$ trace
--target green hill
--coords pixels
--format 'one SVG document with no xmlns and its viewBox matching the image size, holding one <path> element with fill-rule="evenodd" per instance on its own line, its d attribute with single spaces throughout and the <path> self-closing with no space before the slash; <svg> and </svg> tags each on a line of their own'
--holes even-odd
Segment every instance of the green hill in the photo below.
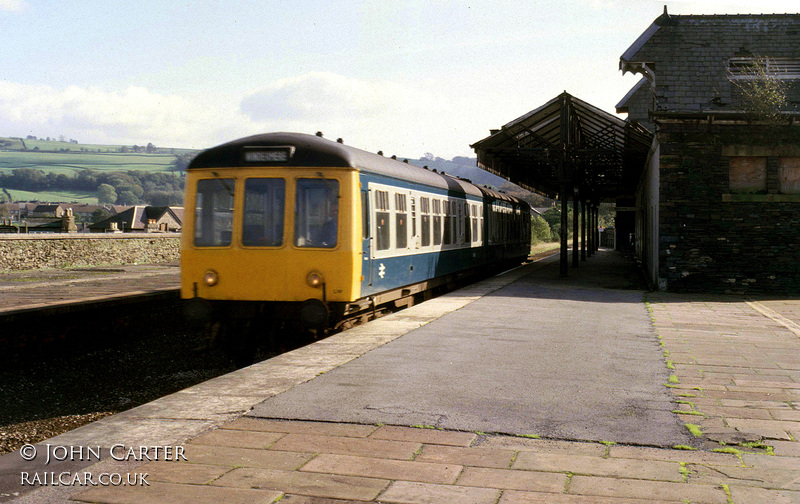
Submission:
<svg viewBox="0 0 800 504">
<path fill-rule="evenodd" d="M 108 203 L 129 204 L 145 203 L 156 204 L 179 204 L 182 198 L 183 186 L 183 173 L 187 164 L 199 151 L 186 149 L 160 148 L 153 145 L 115 145 L 81 144 L 73 140 L 63 140 L 10 137 L 0 137 L 0 192 L 6 200 L 10 194 L 14 201 L 33 200 L 55 202 L 97 202 L 100 184 L 112 185 L 118 197 L 117 201 L 103 201 Z"/>
</svg>

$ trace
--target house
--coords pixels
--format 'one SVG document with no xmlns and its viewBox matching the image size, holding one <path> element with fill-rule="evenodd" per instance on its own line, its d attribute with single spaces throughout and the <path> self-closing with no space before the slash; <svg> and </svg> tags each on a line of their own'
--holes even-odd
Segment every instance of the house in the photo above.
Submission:
<svg viewBox="0 0 800 504">
<path fill-rule="evenodd" d="M 29 212 L 28 216 L 31 218 L 60 218 L 64 215 L 66 208 L 60 204 L 38 204 Z"/>
<path fill-rule="evenodd" d="M 109 218 L 88 226 L 92 232 L 179 232 L 181 228 L 181 220 L 183 209 L 179 207 L 166 207 L 144 206 L 138 205 L 127 209 Z"/>
<path fill-rule="evenodd" d="M 71 209 L 78 222 L 92 222 L 94 212 L 100 209 L 105 211 L 112 216 L 117 213 L 115 206 L 111 205 L 97 205 L 81 203 L 71 203 L 67 204 L 61 204 L 62 207 Z"/>
<path fill-rule="evenodd" d="M 23 208 L 20 203 L 0 203 L 0 220 L 9 220 L 13 222 L 18 222 L 21 218 L 21 212 Z"/>
<path fill-rule="evenodd" d="M 800 292 L 800 195 L 800 15 L 670 15 L 666 9 L 620 57 L 620 70 L 644 76 L 617 106 L 618 112 L 627 112 L 629 122 L 641 124 L 656 133 L 647 163 L 638 185 L 636 201 L 635 249 L 652 283 L 665 290 L 733 293 Z"/>
</svg>

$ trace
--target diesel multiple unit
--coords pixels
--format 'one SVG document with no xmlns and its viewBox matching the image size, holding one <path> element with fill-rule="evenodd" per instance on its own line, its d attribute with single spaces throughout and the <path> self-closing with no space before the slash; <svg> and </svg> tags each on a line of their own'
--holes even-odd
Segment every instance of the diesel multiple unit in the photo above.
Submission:
<svg viewBox="0 0 800 504">
<path fill-rule="evenodd" d="M 241 139 L 201 152 L 188 167 L 181 263 L 183 298 L 191 300 L 186 311 L 198 317 L 219 319 L 258 317 L 300 320 L 308 328 L 329 327 L 353 314 L 366 313 L 386 304 L 404 305 L 459 276 L 485 271 L 487 267 L 522 262 L 530 250 L 530 208 L 525 202 L 456 178 L 314 136 L 291 133 L 271 133 Z"/>
</svg>

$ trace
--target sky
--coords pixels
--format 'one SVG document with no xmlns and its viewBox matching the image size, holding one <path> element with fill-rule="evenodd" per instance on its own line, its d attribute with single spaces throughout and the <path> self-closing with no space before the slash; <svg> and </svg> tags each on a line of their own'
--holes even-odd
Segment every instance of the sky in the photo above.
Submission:
<svg viewBox="0 0 800 504">
<path fill-rule="evenodd" d="M 416 159 L 429 152 L 439 157 L 475 156 L 469 145 L 565 91 L 610 113 L 640 77 L 618 71 L 619 57 L 667 6 L 670 14 L 799 13 L 798 1 L 530 0 L 334 0 L 205 0 L 201 1 L 147 0 L 132 3 L 115 0 L 0 0 L 0 136 L 63 137 L 85 143 L 155 144 L 160 147 L 207 148 L 248 135 L 274 131 L 323 132 L 325 136 L 365 150 Z"/>
</svg>

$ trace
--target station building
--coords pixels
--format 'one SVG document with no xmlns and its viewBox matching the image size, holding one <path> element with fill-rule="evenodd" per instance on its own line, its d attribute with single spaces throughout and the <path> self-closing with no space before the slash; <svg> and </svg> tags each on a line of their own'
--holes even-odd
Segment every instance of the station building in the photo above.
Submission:
<svg viewBox="0 0 800 504">
<path fill-rule="evenodd" d="M 663 290 L 733 293 L 800 293 L 800 15 L 669 15 L 666 10 L 621 56 L 620 70 L 641 74 L 643 78 L 617 106 L 617 112 L 628 112 L 628 122 L 639 123 L 654 133 L 653 145 L 636 192 L 635 249 L 651 283 Z"/>
<path fill-rule="evenodd" d="M 613 201 L 616 205 L 616 247 L 633 250 L 652 288 L 674 291 L 722 293 L 800 293 L 800 15 L 671 15 L 666 10 L 644 31 L 621 57 L 620 70 L 639 74 L 643 77 L 617 105 L 617 112 L 629 114 L 626 122 L 565 92 L 542 106 L 490 132 L 489 136 L 473 144 L 479 167 L 506 178 L 523 187 L 561 201 L 561 275 L 569 274 L 567 227 L 568 200 L 580 217 L 573 220 L 572 267 L 577 268 L 598 246 L 596 215 L 599 202 Z"/>
</svg>

